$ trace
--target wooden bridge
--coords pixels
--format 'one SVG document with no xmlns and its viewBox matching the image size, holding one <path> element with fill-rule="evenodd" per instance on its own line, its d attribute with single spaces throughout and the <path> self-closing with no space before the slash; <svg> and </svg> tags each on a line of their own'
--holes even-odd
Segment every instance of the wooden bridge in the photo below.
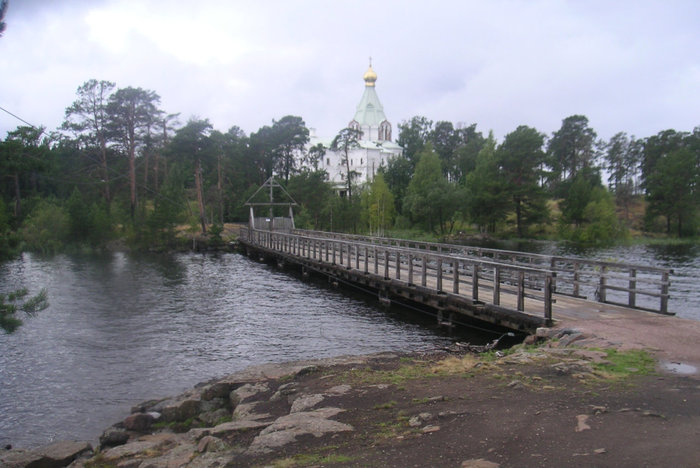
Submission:
<svg viewBox="0 0 700 468">
<path fill-rule="evenodd" d="M 376 293 L 381 301 L 387 304 L 394 302 L 416 304 L 436 312 L 439 323 L 447 325 L 475 320 L 523 332 L 533 332 L 537 327 L 553 325 L 557 321 L 580 314 L 613 313 L 617 310 L 639 309 L 672 315 L 668 310 L 669 287 L 671 270 L 651 267 L 465 246 L 291 229 L 280 231 L 243 227 L 238 240 L 249 256 L 276 261 L 280 265 L 292 265 L 300 268 L 303 274 L 318 273 L 325 275 L 333 282 L 346 282 Z"/>
</svg>

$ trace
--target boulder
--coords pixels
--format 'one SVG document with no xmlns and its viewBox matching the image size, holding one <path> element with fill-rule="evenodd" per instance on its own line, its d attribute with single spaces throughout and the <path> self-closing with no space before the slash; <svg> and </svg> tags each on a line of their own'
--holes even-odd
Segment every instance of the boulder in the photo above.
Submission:
<svg viewBox="0 0 700 468">
<path fill-rule="evenodd" d="M 249 383 L 241 386 L 235 389 L 229 394 L 229 398 L 233 406 L 235 406 L 239 403 L 247 399 L 262 393 L 269 391 L 269 387 L 266 383 L 260 382 L 259 383 L 251 384 Z"/>
<path fill-rule="evenodd" d="M 113 447 L 125 444 L 129 439 L 129 435 L 124 429 L 112 427 L 104 431 L 102 435 L 99 438 L 100 447 Z"/>
<path fill-rule="evenodd" d="M 352 388 L 350 385 L 346 384 L 340 384 L 342 385 L 335 386 L 329 389 L 328 388 L 327 394 L 338 395 L 343 395 L 349 392 Z"/>
<path fill-rule="evenodd" d="M 220 409 L 227 409 L 231 408 L 230 401 L 227 394 L 227 398 L 223 398 L 219 397 L 208 400 L 202 400 L 200 404 L 200 412 L 209 412 L 214 411 Z"/>
<path fill-rule="evenodd" d="M 200 453 L 209 452 L 214 452 L 226 450 L 228 446 L 224 441 L 216 437 L 210 435 L 202 438 L 199 442 L 196 450 Z"/>
<path fill-rule="evenodd" d="M 338 408 L 320 408 L 313 411 L 293 413 L 279 418 L 269 426 L 261 431 L 259 435 L 254 439 L 248 450 L 251 454 L 269 453 L 275 449 L 294 442 L 298 437 L 309 434 L 319 437 L 328 434 L 355 430 L 351 425 L 328 419 L 345 410 Z"/>
<path fill-rule="evenodd" d="M 259 413 L 255 411 L 255 409 L 258 403 L 252 402 L 254 403 L 242 403 L 237 406 L 232 415 L 234 420 L 258 420 L 271 418 L 271 415 L 268 413 Z"/>
<path fill-rule="evenodd" d="M 324 396 L 320 394 L 313 394 L 309 395 L 303 395 L 296 399 L 292 404 L 290 411 L 290 413 L 295 413 L 299 412 L 306 411 L 314 407 L 320 403 L 324 400 Z"/>
<path fill-rule="evenodd" d="M 206 385 L 201 391 L 201 400 L 208 401 L 217 398 L 227 398 L 232 390 L 233 390 L 241 385 L 239 384 L 229 382 L 221 381 Z"/>
<path fill-rule="evenodd" d="M 221 424 L 210 429 L 206 435 L 211 435 L 219 437 L 226 436 L 239 432 L 245 432 L 250 430 L 264 428 L 270 425 L 272 423 L 247 420 L 245 421 L 235 421 Z"/>
<path fill-rule="evenodd" d="M 123 425 L 125 429 L 131 431 L 144 433 L 148 431 L 155 420 L 154 416 L 149 413 L 136 413 L 129 416 L 123 421 Z"/>
<path fill-rule="evenodd" d="M 201 400 L 195 396 L 179 399 L 167 400 L 158 404 L 153 409 L 161 414 L 163 422 L 182 422 L 188 419 L 196 417 L 199 413 L 201 408 Z"/>
<path fill-rule="evenodd" d="M 198 417 L 205 425 L 210 427 L 215 425 L 218 422 L 225 418 L 231 418 L 231 412 L 225 408 L 221 408 L 216 410 L 207 412 L 205 413 L 201 413 Z"/>
<path fill-rule="evenodd" d="M 55 468 L 64 467 L 68 465 L 80 456 L 92 453 L 92 447 L 88 442 L 68 441 L 60 441 L 31 450 L 10 450 L 0 454 L 0 466 L 8 468 L 22 468 L 27 467 L 40 468 Z"/>
</svg>

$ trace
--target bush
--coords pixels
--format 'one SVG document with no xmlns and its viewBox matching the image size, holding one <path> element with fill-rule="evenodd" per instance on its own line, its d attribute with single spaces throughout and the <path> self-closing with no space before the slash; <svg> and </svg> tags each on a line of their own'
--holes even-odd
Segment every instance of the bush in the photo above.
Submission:
<svg viewBox="0 0 700 468">
<path fill-rule="evenodd" d="M 69 218 L 64 209 L 54 201 L 50 200 L 43 200 L 39 202 L 25 221 L 21 229 L 21 237 L 24 243 L 26 249 L 46 254 L 58 252 L 62 249 L 68 239 L 70 231 L 70 223 Z"/>
</svg>

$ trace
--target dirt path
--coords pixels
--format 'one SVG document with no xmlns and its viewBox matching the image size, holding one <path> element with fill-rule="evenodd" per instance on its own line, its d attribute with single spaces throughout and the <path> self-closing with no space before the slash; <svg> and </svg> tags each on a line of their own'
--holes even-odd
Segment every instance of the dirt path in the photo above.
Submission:
<svg viewBox="0 0 700 468">
<path fill-rule="evenodd" d="M 507 358 L 451 374 L 432 373 L 443 356 L 427 356 L 416 360 L 398 359 L 369 362 L 366 367 L 350 369 L 336 368 L 318 375 L 309 375 L 300 380 L 300 393 L 322 393 L 339 382 L 350 383 L 354 391 L 328 400 L 327 404 L 348 410 L 335 418 L 356 428 L 355 432 L 339 434 L 324 440 L 311 437 L 285 451 L 289 455 L 237 460 L 240 466 L 351 466 L 392 467 L 547 467 L 580 466 L 639 467 L 700 466 L 700 380 L 674 375 L 634 375 L 619 379 L 598 378 L 575 365 L 559 367 L 549 358 L 528 363 Z"/>
</svg>

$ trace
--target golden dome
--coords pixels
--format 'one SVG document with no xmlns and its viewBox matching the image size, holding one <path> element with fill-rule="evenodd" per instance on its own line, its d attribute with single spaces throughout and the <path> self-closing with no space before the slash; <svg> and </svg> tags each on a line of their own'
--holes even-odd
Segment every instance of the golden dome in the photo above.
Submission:
<svg viewBox="0 0 700 468">
<path fill-rule="evenodd" d="M 370 65 L 368 69 L 363 76 L 366 86 L 370 87 L 374 87 L 377 79 L 377 75 L 372 68 L 370 63 Z"/>
</svg>

